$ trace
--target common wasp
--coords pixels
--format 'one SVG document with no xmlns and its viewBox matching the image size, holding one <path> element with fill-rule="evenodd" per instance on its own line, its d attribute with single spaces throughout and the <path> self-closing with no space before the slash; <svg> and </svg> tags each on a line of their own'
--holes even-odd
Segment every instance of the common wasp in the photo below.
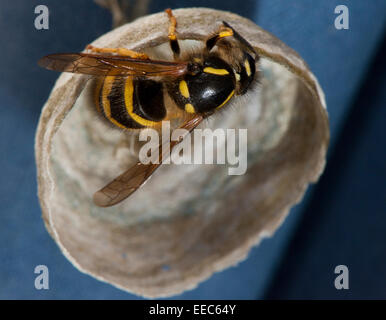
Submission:
<svg viewBox="0 0 386 320">
<path fill-rule="evenodd" d="M 152 59 L 145 53 L 134 51 L 124 48 L 99 48 L 89 45 L 86 53 L 62 53 L 48 55 L 39 60 L 39 66 L 52 70 L 90 75 L 96 77 L 96 84 L 94 92 L 96 109 L 109 122 L 114 126 L 126 130 L 140 130 L 146 128 L 159 128 L 164 120 L 181 119 L 179 127 L 191 132 L 204 120 L 228 104 L 234 95 L 244 95 L 256 80 L 258 74 L 256 68 L 259 57 L 251 45 L 230 25 L 224 21 L 215 33 L 208 36 L 202 49 L 185 52 L 181 50 L 176 31 L 177 21 L 171 10 L 165 10 L 169 18 L 168 40 L 175 61 L 158 60 Z M 161 150 L 157 163 L 144 164 L 139 162 L 94 194 L 94 203 L 99 206 L 106 207 L 117 204 L 131 195 L 145 182 L 160 165 L 166 156 Z M 181 141 L 170 141 L 170 150 Z"/>
</svg>

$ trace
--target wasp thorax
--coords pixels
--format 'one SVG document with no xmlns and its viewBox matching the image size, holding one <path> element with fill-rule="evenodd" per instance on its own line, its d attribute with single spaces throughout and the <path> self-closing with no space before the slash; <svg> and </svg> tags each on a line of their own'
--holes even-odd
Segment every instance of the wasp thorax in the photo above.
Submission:
<svg viewBox="0 0 386 320">
<path fill-rule="evenodd" d="M 172 84 L 168 91 L 178 107 L 189 113 L 199 113 L 203 114 L 210 113 L 224 106 L 231 98 L 235 94 L 236 80 L 235 74 L 230 65 L 220 58 L 214 55 L 210 55 L 199 62 L 196 58 L 192 64 L 193 73 L 189 73 L 177 82 Z"/>
</svg>

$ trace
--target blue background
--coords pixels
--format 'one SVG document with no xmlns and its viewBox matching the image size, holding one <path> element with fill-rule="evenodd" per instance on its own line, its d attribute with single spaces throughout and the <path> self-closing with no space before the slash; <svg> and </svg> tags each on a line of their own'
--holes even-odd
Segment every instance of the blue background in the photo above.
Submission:
<svg viewBox="0 0 386 320">
<path fill-rule="evenodd" d="M 308 190 L 305 200 L 291 211 L 290 216 L 272 238 L 264 240 L 261 245 L 250 252 L 248 259 L 237 266 L 216 274 L 193 290 L 173 298 L 192 299 L 358 299 L 386 299 L 386 105 L 386 44 L 385 40 L 386 4 L 384 0 L 360 1 L 310 0 L 262 0 L 258 1 L 214 0 L 184 1 L 153 1 L 150 12 L 156 12 L 168 8 L 203 6 L 232 11 L 251 19 L 295 49 L 307 61 L 325 91 L 330 118 L 332 137 L 326 170 L 319 183 Z M 0 151 L 0 167 L 2 171 L 0 187 L 0 299 L 134 299 L 138 298 L 81 273 L 68 262 L 45 230 L 37 198 L 36 174 L 34 158 L 34 136 L 41 108 L 46 100 L 58 74 L 38 68 L 36 61 L 46 53 L 80 51 L 95 38 L 110 30 L 111 20 L 109 12 L 90 1 L 39 1 L 15 0 L 0 3 Z M 50 29 L 39 31 L 34 28 L 34 7 L 39 4 L 48 5 L 50 12 Z M 350 271 L 350 290 L 336 290 L 334 286 L 334 267 L 340 264 L 347 265 Z M 50 271 L 50 290 L 36 290 L 34 286 L 34 267 L 41 264 L 47 265 Z M 347 4 L 350 15 L 350 30 L 336 30 L 334 26 L 334 8 L 340 4 Z"/>
</svg>

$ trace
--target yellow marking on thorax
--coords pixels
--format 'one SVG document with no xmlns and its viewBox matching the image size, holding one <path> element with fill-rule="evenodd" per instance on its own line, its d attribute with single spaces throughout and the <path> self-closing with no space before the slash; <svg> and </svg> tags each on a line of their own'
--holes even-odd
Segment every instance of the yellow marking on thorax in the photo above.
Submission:
<svg viewBox="0 0 386 320">
<path fill-rule="evenodd" d="M 189 103 L 187 104 L 185 104 L 185 111 L 189 113 L 195 113 L 195 109 L 193 105 Z"/>
<path fill-rule="evenodd" d="M 131 118 L 136 122 L 144 126 L 148 127 L 157 125 L 157 122 L 145 119 L 133 112 L 133 101 L 134 97 L 133 94 L 134 90 L 133 85 L 133 81 L 131 77 L 128 77 L 125 82 L 124 94 L 124 98 L 126 109 Z"/>
<path fill-rule="evenodd" d="M 248 76 L 251 76 L 251 70 L 250 65 L 248 60 L 246 59 L 244 62 L 244 67 L 245 65 L 246 72 Z"/>
<path fill-rule="evenodd" d="M 180 92 L 185 98 L 189 98 L 189 96 L 190 96 L 188 87 L 186 81 L 182 80 L 181 80 L 179 84 L 179 88 Z"/>
<path fill-rule="evenodd" d="M 108 98 L 109 93 L 110 94 L 115 78 L 114 76 L 106 76 L 103 82 L 102 95 L 102 105 L 104 112 L 105 115 L 108 120 L 115 125 L 123 129 L 127 129 L 127 128 L 111 117 L 111 109 L 110 102 Z"/>
<path fill-rule="evenodd" d="M 206 67 L 202 70 L 206 73 L 214 74 L 219 75 L 225 75 L 230 73 L 225 69 L 218 69 L 210 67 Z"/>
<path fill-rule="evenodd" d="M 232 90 L 232 91 L 222 104 L 221 104 L 217 107 L 215 108 L 218 109 L 224 106 L 231 98 L 234 94 L 235 92 L 235 90 Z"/>
</svg>

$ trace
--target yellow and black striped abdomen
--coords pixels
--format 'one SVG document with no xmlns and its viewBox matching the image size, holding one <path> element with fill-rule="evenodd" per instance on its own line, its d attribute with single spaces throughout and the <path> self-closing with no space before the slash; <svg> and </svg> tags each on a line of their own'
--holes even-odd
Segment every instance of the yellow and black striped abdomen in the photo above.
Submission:
<svg viewBox="0 0 386 320">
<path fill-rule="evenodd" d="M 163 86 L 161 82 L 150 80 L 145 80 L 120 77 L 109 76 L 99 80 L 96 86 L 95 100 L 98 111 L 104 115 L 106 119 L 116 126 L 123 129 L 137 129 L 154 126 L 166 116 L 166 109 L 164 104 L 163 91 Z"/>
</svg>

